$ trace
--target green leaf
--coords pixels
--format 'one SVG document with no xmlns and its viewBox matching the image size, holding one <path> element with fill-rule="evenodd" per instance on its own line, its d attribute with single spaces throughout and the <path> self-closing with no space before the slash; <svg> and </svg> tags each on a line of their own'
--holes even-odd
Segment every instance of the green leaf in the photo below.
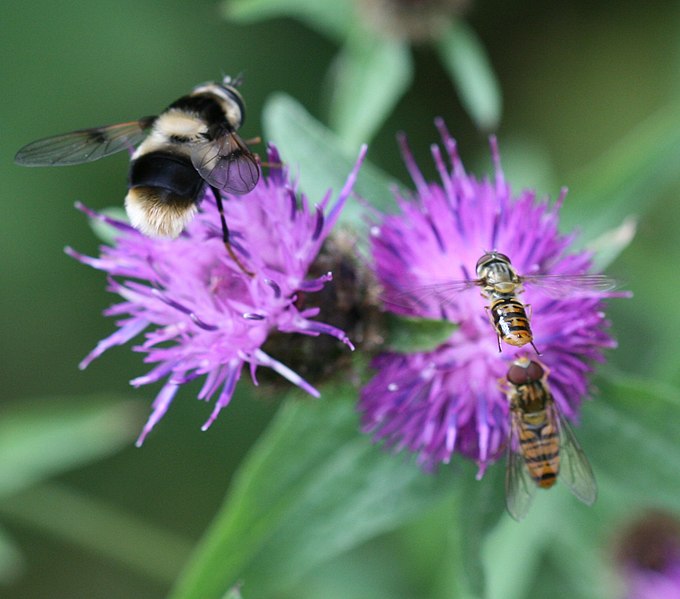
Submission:
<svg viewBox="0 0 680 599">
<path fill-rule="evenodd" d="M 275 94 L 266 104 L 263 113 L 263 123 L 267 138 L 275 143 L 285 161 L 289 166 L 293 177 L 299 177 L 300 186 L 312 202 L 318 202 L 331 189 L 337 194 L 342 187 L 356 162 L 357 153 L 347 153 L 338 139 L 332 132 L 317 121 L 295 100 L 283 94 Z M 394 210 L 395 204 L 391 188 L 398 183 L 382 171 L 365 161 L 359 173 L 354 192 L 379 210 L 388 212 Z M 350 198 L 343 212 L 340 222 L 360 228 L 366 226 L 367 221 L 364 207 Z"/>
<path fill-rule="evenodd" d="M 498 125 L 501 116 L 502 102 L 500 87 L 483 45 L 472 28 L 460 19 L 452 24 L 447 33 L 437 45 L 442 61 L 455 85 L 462 104 L 470 116 L 479 128 L 492 132 Z"/>
<path fill-rule="evenodd" d="M 369 143 L 393 110 L 399 100 L 409 87 L 413 74 L 412 61 L 409 48 L 405 43 L 370 34 L 358 27 L 348 39 L 336 60 L 334 86 L 330 111 L 331 126 L 346 148 L 353 149 L 358 147 L 363 143 Z"/>
<path fill-rule="evenodd" d="M 521 522 L 516 522 L 507 514 L 499 520 L 498 525 L 483 541 L 483 565 L 487 583 L 487 598 L 492 599 L 522 599 L 529 596 L 529 592 L 536 577 L 540 571 L 542 557 L 553 537 L 551 533 L 556 517 L 555 505 L 558 494 L 555 490 L 538 495 L 526 518 Z M 504 464 L 500 463 L 495 467 L 504 470 Z"/>
<path fill-rule="evenodd" d="M 28 490 L 0 500 L 0 515 L 5 519 L 10 519 L 39 531 L 74 544 L 90 552 L 114 561 L 144 576 L 165 584 L 172 582 L 189 554 L 191 544 L 175 534 L 157 527 L 149 522 L 123 512 L 116 507 L 62 485 L 47 483 L 34 486 Z"/>
<path fill-rule="evenodd" d="M 502 462 L 490 467 L 482 480 L 476 480 L 473 471 L 473 465 L 466 462 L 464 473 L 460 475 L 461 493 L 459 512 L 459 528 L 457 532 L 460 564 L 462 588 L 467 590 L 465 594 L 481 598 L 486 596 L 487 581 L 483 561 L 483 552 L 484 542 L 490 532 L 500 520 L 507 518 L 504 499 L 504 467 Z"/>
<path fill-rule="evenodd" d="M 236 585 L 230 589 L 226 594 L 223 599 L 242 599 L 242 595 L 240 591 L 240 585 Z"/>
<path fill-rule="evenodd" d="M 247 23 L 280 17 L 291 17 L 296 18 L 324 34 L 339 41 L 345 37 L 353 22 L 353 11 L 352 3 L 348 0 L 336 0 L 332 2 L 320 2 L 316 0 L 224 0 L 221 6 L 221 12 L 226 19 Z"/>
<path fill-rule="evenodd" d="M 593 253 L 593 265 L 595 271 L 602 271 L 610 264 L 625 250 L 635 237 L 637 226 L 637 219 L 631 216 L 627 218 L 618 226 L 603 233 L 591 241 L 586 245 L 586 249 Z"/>
<path fill-rule="evenodd" d="M 22 572 L 25 566 L 23 557 L 13 541 L 9 537 L 4 530 L 0 528 L 0 585 L 7 585 L 13 582 Z"/>
<path fill-rule="evenodd" d="M 585 243 L 599 236 L 632 215 L 641 215 L 648 211 L 663 194 L 659 193 L 672 182 L 677 182 L 680 177 L 680 121 L 677 117 L 680 111 L 678 103 L 671 103 L 659 111 L 628 134 L 607 153 L 570 179 L 570 192 L 561 214 L 562 227 L 565 231 L 577 227 L 582 233 L 578 242 Z"/>
<path fill-rule="evenodd" d="M 90 218 L 88 222 L 94 233 L 102 242 L 108 245 L 113 245 L 116 238 L 121 234 L 119 230 L 107 223 L 104 219 Z M 126 211 L 121 207 L 110 207 L 98 211 L 101 215 L 115 219 L 123 222 L 128 223 L 129 221 Z"/>
<path fill-rule="evenodd" d="M 283 592 L 316 566 L 380 534 L 402 525 L 442 498 L 450 486 L 446 476 L 433 477 L 422 473 L 418 467 L 401 456 L 390 455 L 372 444 L 368 437 L 358 432 L 359 425 L 354 403 L 356 391 L 348 386 L 326 389 L 321 401 L 300 400 L 288 401 L 241 468 L 225 503 L 171 595 L 172 599 L 209 599 L 218 597 L 237 580 L 244 580 L 251 596 L 267 596 Z"/>
<path fill-rule="evenodd" d="M 401 353 L 423 352 L 432 350 L 448 340 L 459 326 L 447 320 L 433 320 L 414 317 L 399 316 L 387 312 L 386 319 L 387 329 L 386 346 L 388 350 Z"/>
<path fill-rule="evenodd" d="M 680 511 L 680 445 L 677 440 L 680 427 L 680 396 L 677 390 L 652 380 L 629 377 L 616 373 L 610 373 L 600 384 L 596 400 L 584 406 L 582 427 L 577 431 L 582 444 L 586 449 L 596 472 L 601 471 L 621 484 L 621 493 L 627 495 L 629 500 L 643 504 L 650 501 L 650 489 L 654 489 L 654 501 Z"/>
<path fill-rule="evenodd" d="M 139 411 L 132 403 L 101 396 L 74 398 L 55 398 L 17 402 L 5 407 L 0 414 L 0 498 L 14 493 L 44 479 L 111 454 L 132 441 L 139 428 Z"/>
</svg>

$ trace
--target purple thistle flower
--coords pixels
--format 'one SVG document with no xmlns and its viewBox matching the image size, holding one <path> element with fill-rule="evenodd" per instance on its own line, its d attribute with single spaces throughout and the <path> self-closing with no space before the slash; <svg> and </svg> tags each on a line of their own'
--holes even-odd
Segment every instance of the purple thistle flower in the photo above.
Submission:
<svg viewBox="0 0 680 599">
<path fill-rule="evenodd" d="M 225 251 L 217 210 L 210 192 L 206 193 L 198 213 L 179 238 L 172 240 L 149 238 L 123 222 L 103 216 L 81 205 L 77 206 L 91 218 L 103 220 L 119 233 L 113 246 L 102 246 L 100 258 L 87 257 L 67 247 L 67 253 L 81 262 L 109 274 L 108 289 L 125 300 L 106 309 L 105 315 L 117 318 L 118 330 L 100 342 L 79 366 L 82 370 L 109 348 L 124 344 L 145 331 L 144 341 L 133 349 L 145 355 L 144 362 L 155 365 L 147 374 L 130 381 L 134 387 L 165 381 L 153 404 L 153 411 L 137 442 L 138 447 L 157 422 L 162 418 L 180 387 L 188 381 L 204 376 L 204 383 L 197 398 L 208 401 L 217 396 L 212 412 L 202 428 L 206 430 L 229 402 L 246 362 L 255 385 L 258 366 L 268 367 L 317 398 L 318 391 L 289 368 L 261 349 L 271 331 L 317 336 L 325 333 L 354 348 L 344 331 L 313 319 L 320 312 L 316 307 L 297 309 L 296 294 L 320 291 L 332 277 L 331 273 L 307 281 L 307 272 L 337 220 L 353 186 L 366 149 L 362 148 L 359 159 L 333 204 L 330 190 L 318 205 L 312 208 L 305 196 L 299 198 L 285 168 L 272 168 L 248 196 L 225 200 L 225 210 L 232 236 L 232 245 L 256 277 L 247 277 Z M 281 164 L 277 150 L 268 148 L 268 163 Z"/>
<path fill-rule="evenodd" d="M 663 511 L 651 510 L 630 525 L 619 540 L 617 551 L 618 562 L 625 588 L 624 598 L 629 599 L 674 599 L 680 596 L 680 523 L 676 517 Z"/>
<path fill-rule="evenodd" d="M 486 251 L 496 250 L 508 256 L 519 275 L 544 274 L 570 275 L 587 273 L 592 263 L 587 252 L 568 253 L 575 235 L 563 236 L 558 232 L 559 210 L 566 194 L 564 190 L 553 207 L 528 190 L 514 196 L 504 177 L 495 138 L 490 138 L 496 178 L 479 180 L 465 172 L 454 141 L 441 120 L 436 121 L 451 167 L 447 165 L 438 145 L 431 150 L 442 183 L 429 183 L 424 179 L 403 137 L 400 141 L 405 162 L 416 188 L 415 199 L 396 195 L 400 213 L 384 216 L 372 230 L 371 244 L 376 275 L 388 298 L 409 290 L 423 290 L 409 307 L 388 303 L 387 309 L 401 315 L 448 320 L 459 325 L 449 340 L 432 351 L 411 354 L 383 353 L 372 362 L 377 373 L 362 390 L 360 401 L 364 430 L 399 450 L 405 448 L 419 454 L 419 461 L 427 468 L 450 461 L 456 451 L 478 462 L 481 476 L 488 464 L 496 460 L 504 447 L 509 428 L 508 402 L 499 385 L 515 357 L 534 354 L 529 345 L 519 348 L 504 344 L 499 353 L 497 338 L 478 287 L 455 294 L 445 302 L 422 288 L 446 282 L 475 279 L 475 264 Z M 519 297 L 528 307 L 535 343 L 551 373 L 549 384 L 559 408 L 567 418 L 574 419 L 588 387 L 587 378 L 594 361 L 603 361 L 603 349 L 616 346 L 608 332 L 601 298 L 618 294 L 598 292 L 556 299 L 529 285 Z"/>
</svg>

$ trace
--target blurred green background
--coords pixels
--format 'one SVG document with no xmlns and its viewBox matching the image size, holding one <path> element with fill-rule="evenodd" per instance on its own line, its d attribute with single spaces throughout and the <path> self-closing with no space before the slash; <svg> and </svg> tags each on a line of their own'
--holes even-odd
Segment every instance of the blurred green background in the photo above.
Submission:
<svg viewBox="0 0 680 599">
<path fill-rule="evenodd" d="M 112 409 L 108 397 L 135 399 L 109 417 L 135 436 L 148 411 L 153 391 L 133 391 L 126 382 L 147 370 L 129 347 L 112 350 L 81 373 L 76 365 L 114 326 L 100 312 L 111 303 L 102 275 L 73 261 L 62 252 L 66 244 L 92 256 L 99 243 L 73 204 L 77 199 L 95 208 L 120 205 L 125 192 L 126 156 L 120 155 L 97 163 L 63 169 L 25 169 L 12 164 L 14 152 L 25 143 L 44 136 L 154 114 L 199 82 L 243 71 L 248 117 L 242 134 L 248 138 L 262 133 L 260 114 L 269 95 L 280 90 L 295 98 L 322 122 L 326 121 L 324 80 L 338 46 L 296 20 L 283 18 L 241 26 L 224 20 L 215 1 L 173 2 L 136 1 L 55 3 L 38 0 L 29 3 L 5 2 L 0 10 L 2 97 L 0 117 L 3 202 L 0 243 L 2 267 L 1 419 L 37 419 L 45 452 L 59 451 L 65 440 L 49 428 L 61 415 L 54 405 L 70 406 L 75 434 L 87 429 L 88 405 Z M 572 226 L 598 212 L 593 190 L 623 179 L 621 169 L 630 170 L 640 220 L 637 238 L 608 270 L 636 294 L 632 301 L 612 301 L 609 312 L 620 348 L 608 354 L 612 369 L 654 380 L 673 396 L 680 381 L 678 294 L 680 202 L 680 110 L 680 3 L 671 1 L 546 3 L 534 0 L 472 2 L 466 18 L 486 48 L 503 92 L 503 117 L 498 133 L 505 172 L 515 188 L 530 186 L 554 197 L 562 184 L 571 188 L 566 204 L 582 192 L 593 201 L 565 217 Z M 106 441 L 88 438 L 96 464 L 74 456 L 52 481 L 0 496 L 0 539 L 7 538 L 9 573 L 0 594 L 7 598 L 164 597 L 189 548 L 200 538 L 220 505 L 235 469 L 277 410 L 277 397 L 253 393 L 246 383 L 207 434 L 200 432 L 207 408 L 194 400 L 197 386 L 184 389 L 142 449 L 135 449 L 127 431 Z M 422 169 L 433 175 L 428 147 L 437 138 L 432 119 L 442 115 L 459 143 L 468 170 L 482 174 L 489 168 L 487 133 L 476 130 L 431 48 L 415 48 L 415 81 L 370 146 L 369 160 L 400 180 L 407 181 L 395 140 L 396 131 L 405 130 Z M 405 547 L 419 535 L 409 530 L 379 536 L 314 573 L 318 579 L 330 568 L 347 578 L 383 576 L 383 597 L 429 597 L 414 547 Z M 83 521 L 76 497 L 92 497 L 111 520 L 110 536 L 144 551 L 145 530 L 174 552 L 172 557 L 155 555 L 152 575 L 90 544 L 38 523 L 40 512 L 66 523 Z M 583 445 L 608 444 L 596 430 L 617 436 L 614 426 L 583 431 Z M 116 524 L 123 515 L 143 523 L 141 538 L 130 537 Z M 571 584 L 557 576 L 552 587 L 539 587 L 533 597 L 548 597 Z M 669 149 L 639 174 L 634 168 L 649 156 L 649 149 Z M 603 556 L 615 534 L 615 523 L 598 540 Z M 400 560 L 410 560 L 412 570 L 385 577 Z M 376 596 L 355 590 L 344 597 Z M 422 538 L 424 556 L 435 550 Z M 649 504 L 657 502 L 654 488 L 649 488 Z M 306 587 L 312 597 L 315 581 L 309 579 Z M 604 463 L 592 458 L 597 475 Z M 0 436 L 0 449 L 13 446 Z M 678 423 L 678 413 L 662 415 Z M 565 509 L 584 510 L 571 501 Z"/>
</svg>

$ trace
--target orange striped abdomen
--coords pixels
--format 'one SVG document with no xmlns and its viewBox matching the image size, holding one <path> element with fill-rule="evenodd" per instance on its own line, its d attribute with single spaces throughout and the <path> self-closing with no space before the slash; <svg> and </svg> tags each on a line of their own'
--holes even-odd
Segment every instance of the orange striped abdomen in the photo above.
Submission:
<svg viewBox="0 0 680 599">
<path fill-rule="evenodd" d="M 533 338 L 525 308 L 523 303 L 516 298 L 512 297 L 501 297 L 494 300 L 490 307 L 490 311 L 493 325 L 500 339 L 513 346 L 519 347 L 532 342 Z"/>
<path fill-rule="evenodd" d="M 523 414 L 521 418 L 521 428 L 519 434 L 520 449 L 531 477 L 538 486 L 546 489 L 551 487 L 556 483 L 559 472 L 560 463 L 559 448 L 560 450 L 559 434 L 557 428 L 548 422 L 545 410 L 531 414 Z"/>
</svg>

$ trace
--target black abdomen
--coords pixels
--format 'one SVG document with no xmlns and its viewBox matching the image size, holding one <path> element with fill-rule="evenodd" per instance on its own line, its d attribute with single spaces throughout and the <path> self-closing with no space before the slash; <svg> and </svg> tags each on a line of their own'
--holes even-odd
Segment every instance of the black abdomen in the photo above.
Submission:
<svg viewBox="0 0 680 599">
<path fill-rule="evenodd" d="M 162 190 L 169 193 L 161 194 L 168 197 L 182 198 L 188 202 L 196 202 L 203 188 L 205 183 L 193 165 L 188 157 L 166 152 L 157 151 L 144 154 L 131 162 L 129 173 L 129 188 L 139 188 L 143 187 Z"/>
</svg>

